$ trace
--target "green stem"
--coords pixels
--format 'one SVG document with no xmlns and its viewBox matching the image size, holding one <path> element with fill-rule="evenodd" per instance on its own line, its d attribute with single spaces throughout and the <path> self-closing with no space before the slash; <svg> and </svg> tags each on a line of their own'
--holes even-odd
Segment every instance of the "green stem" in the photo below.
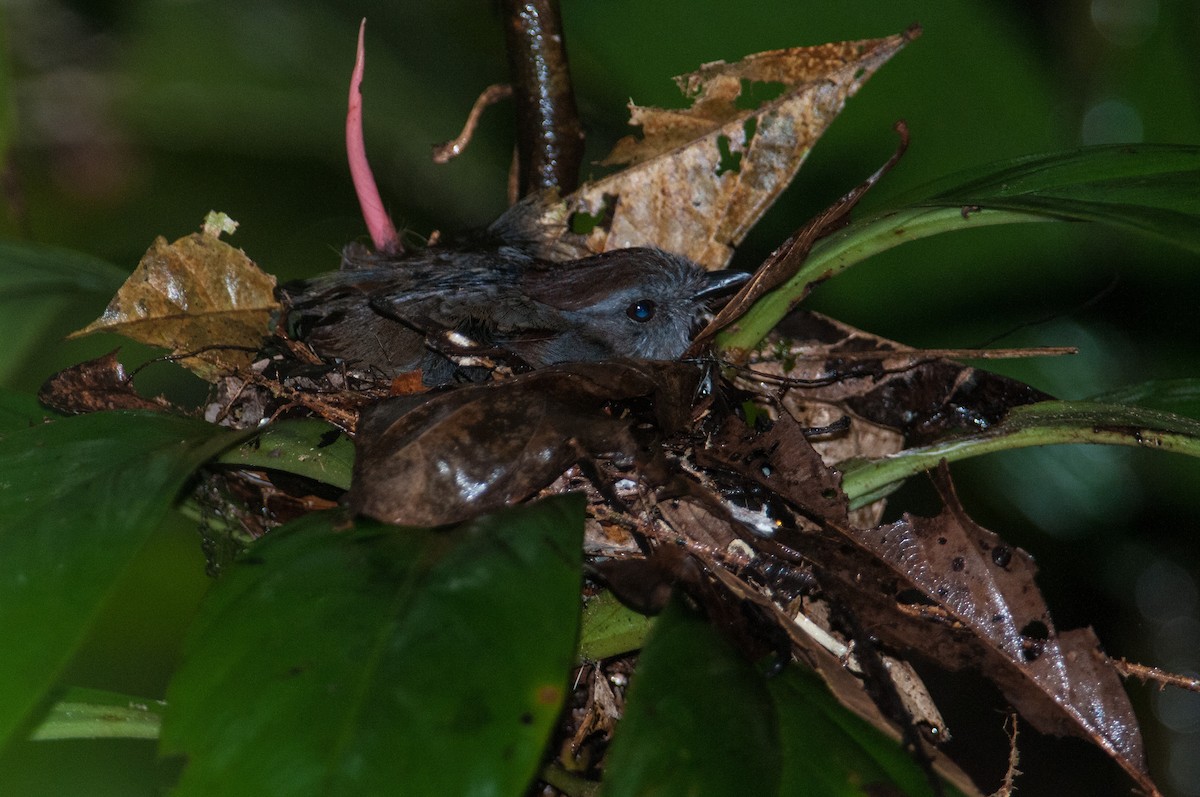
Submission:
<svg viewBox="0 0 1200 797">
<path fill-rule="evenodd" d="M 1012 223 L 1056 220 L 1045 216 L 1018 211 L 998 210 L 966 210 L 959 206 L 947 207 L 916 207 L 887 212 L 853 223 L 816 243 L 802 267 L 790 280 L 755 303 L 740 320 L 716 336 L 719 349 L 735 352 L 751 350 L 819 283 L 872 256 L 907 242 L 954 230 Z"/>
<path fill-rule="evenodd" d="M 594 797 L 599 794 L 600 784 L 570 772 L 557 763 L 552 763 L 545 766 L 540 774 L 541 780 L 558 790 L 572 797 Z"/>
<path fill-rule="evenodd" d="M 911 449 L 877 459 L 848 461 L 842 464 L 843 487 L 854 509 L 885 496 L 906 478 L 935 467 L 943 459 L 950 462 L 999 451 L 1056 444 L 1103 444 L 1142 447 L 1200 457 L 1200 423 L 1188 418 L 1141 408 L 1085 402 L 1044 402 L 1014 409 L 1004 421 L 986 432 Z"/>
<path fill-rule="evenodd" d="M 161 701 L 144 699 L 98 690 L 71 688 L 64 697 L 53 705 L 39 725 L 32 732 L 29 738 L 36 741 L 78 739 L 114 738 L 139 739 L 158 739 L 165 704 Z"/>
</svg>

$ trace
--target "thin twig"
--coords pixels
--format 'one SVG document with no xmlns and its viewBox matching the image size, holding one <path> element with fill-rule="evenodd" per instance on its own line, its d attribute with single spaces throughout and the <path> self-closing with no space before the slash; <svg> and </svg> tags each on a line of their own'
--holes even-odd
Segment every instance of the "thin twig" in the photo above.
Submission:
<svg viewBox="0 0 1200 797">
<path fill-rule="evenodd" d="M 1124 677 L 1136 677 L 1144 683 L 1153 682 L 1157 684 L 1160 690 L 1168 686 L 1174 686 L 1191 692 L 1200 692 L 1200 679 L 1168 672 L 1159 668 L 1130 662 L 1122 658 L 1108 658 L 1109 663 Z"/>
<path fill-rule="evenodd" d="M 859 351 L 843 351 L 831 350 L 817 351 L 810 355 L 790 351 L 785 354 L 786 359 L 798 362 L 822 362 L 834 359 L 842 361 L 891 359 L 897 357 L 911 356 L 923 359 L 938 358 L 961 359 L 1009 359 L 1054 356 L 1074 355 L 1078 353 L 1078 348 L 1067 346 L 1053 346 L 1051 347 L 1026 347 L 1002 349 L 951 348 L 941 349 L 926 349 L 905 347 Z"/>
<path fill-rule="evenodd" d="M 1010 797 L 1016 791 L 1015 780 L 1021 773 L 1018 767 L 1019 762 L 1018 737 L 1018 717 L 1017 713 L 1011 713 L 1005 724 L 1010 727 L 1010 747 L 1008 765 L 1001 787 L 997 791 L 992 793 L 989 797 Z"/>
<path fill-rule="evenodd" d="M 511 84 L 492 84 L 484 90 L 475 101 L 461 131 L 457 137 L 440 145 L 434 147 L 432 157 L 433 163 L 444 164 L 461 154 L 472 138 L 484 110 L 499 101 L 512 97 L 513 89 Z"/>
</svg>

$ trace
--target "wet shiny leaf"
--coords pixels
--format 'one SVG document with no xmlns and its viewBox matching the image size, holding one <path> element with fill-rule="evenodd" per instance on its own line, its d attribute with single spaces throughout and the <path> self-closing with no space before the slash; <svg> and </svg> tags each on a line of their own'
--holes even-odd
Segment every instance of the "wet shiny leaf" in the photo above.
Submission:
<svg viewBox="0 0 1200 797">
<path fill-rule="evenodd" d="M 688 364 L 614 362 L 562 365 L 492 384 L 463 387 L 432 396 L 401 397 L 376 404 L 362 412 L 356 442 L 358 453 L 349 504 L 356 511 L 388 522 L 418 525 L 438 525 L 455 522 L 529 498 L 581 458 L 613 454 L 629 459 L 639 452 L 639 443 L 630 420 L 616 417 L 605 409 L 612 403 L 646 398 L 659 431 L 670 433 L 685 419 L 700 372 Z"/>
</svg>

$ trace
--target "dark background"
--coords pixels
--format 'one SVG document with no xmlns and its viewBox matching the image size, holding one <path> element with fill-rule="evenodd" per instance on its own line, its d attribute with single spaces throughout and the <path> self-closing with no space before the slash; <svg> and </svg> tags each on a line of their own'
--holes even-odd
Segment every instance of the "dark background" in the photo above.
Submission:
<svg viewBox="0 0 1200 797">
<path fill-rule="evenodd" d="M 488 0 L 429 2 L 41 2 L 0 6 L 5 53 L 0 80 L 0 138 L 6 166 L 0 236 L 79 249 L 131 269 L 156 234 L 173 239 L 196 230 L 208 209 L 223 210 L 242 224 L 232 240 L 268 271 L 286 279 L 336 268 L 341 245 L 365 235 L 343 157 L 343 122 L 358 19 L 367 16 L 366 143 L 383 196 L 398 223 L 421 235 L 484 225 L 502 211 L 512 141 L 510 108 L 492 109 L 467 154 L 445 167 L 430 164 L 430 145 L 454 136 L 479 90 L 507 78 L 498 9 Z M 670 76 L 765 49 L 889 35 L 919 20 L 926 32 L 872 79 L 820 142 L 794 184 L 739 250 L 735 264 L 751 269 L 794 228 L 875 169 L 896 145 L 891 123 L 903 117 L 913 133 L 909 153 L 862 204 L 865 212 L 925 182 L 960 169 L 1022 155 L 1111 142 L 1200 143 L 1200 7 L 1184 0 L 1080 0 L 974 3 L 658 0 L 563 0 L 568 47 L 593 161 L 625 132 L 625 103 L 681 105 Z M 1064 398 L 1078 398 L 1143 380 L 1199 376 L 1195 310 L 1200 294 L 1198 255 L 1089 225 L 1031 224 L 977 230 L 916 242 L 879 256 L 818 289 L 808 306 L 906 344 L 949 347 L 977 346 L 1007 332 L 1003 345 L 1076 345 L 1077 357 L 991 365 Z M 1200 494 L 1200 465 L 1188 459 L 1129 450 L 1073 447 L 995 455 L 954 468 L 966 504 L 978 520 L 1034 554 L 1059 628 L 1094 624 L 1110 653 L 1192 674 L 1200 671 L 1196 499 Z M 74 683 L 160 697 L 184 626 L 205 586 L 194 534 L 182 520 L 163 532 L 113 602 L 95 639 L 67 676 Z M 27 794 L 150 794 L 168 777 L 145 742 L 21 744 L 0 760 L 0 792 Z M 21 299 L 0 295 L 0 309 L 21 331 L 0 348 L 0 385 L 31 392 L 55 369 L 111 349 L 117 338 L 64 342 L 60 336 L 97 316 L 108 297 Z M 1174 795 L 1200 795 L 1200 699 L 1134 686 L 1157 780 Z M 1078 743 L 1027 751 L 1020 794 L 1053 793 L 1035 788 L 1068 770 L 1079 793 L 1125 793 L 1123 781 Z M 170 366 L 156 364 L 139 376 L 140 387 L 198 401 L 204 386 Z M 893 504 L 932 509 L 927 490 L 917 483 Z M 152 353 L 125 343 L 123 360 L 138 363 Z M 997 731 L 1000 714 L 974 708 Z"/>
</svg>

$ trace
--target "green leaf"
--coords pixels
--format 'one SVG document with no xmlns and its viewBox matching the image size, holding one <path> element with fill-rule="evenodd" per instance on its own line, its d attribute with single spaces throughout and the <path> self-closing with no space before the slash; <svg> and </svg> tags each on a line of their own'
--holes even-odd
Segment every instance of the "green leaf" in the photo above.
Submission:
<svg viewBox="0 0 1200 797">
<path fill-rule="evenodd" d="M 118 290 L 128 275 L 128 271 L 93 256 L 65 248 L 0 240 L 0 301 L 25 300 L 53 295 L 89 293 L 109 296 Z"/>
<path fill-rule="evenodd" d="M 134 697 L 109 691 L 72 687 L 56 700 L 46 715 L 32 732 L 29 738 L 36 741 L 96 738 L 118 738 L 157 739 L 160 730 L 162 712 L 165 705 L 162 701 Z"/>
<path fill-rule="evenodd" d="M 176 793 L 180 795 L 227 793 L 231 783 L 243 794 L 525 794 L 565 698 L 578 630 L 582 558 L 583 501 L 580 496 L 564 496 L 486 516 L 449 530 L 392 527 L 364 520 L 352 529 L 340 513 L 316 513 L 272 532 L 231 568 L 206 599 L 187 642 L 184 663 L 170 685 L 162 741 L 164 752 L 186 754 L 188 764 Z"/>
<path fill-rule="evenodd" d="M 200 465 L 241 435 L 196 420 L 144 412 L 113 412 L 67 418 L 12 432 L 0 439 L 0 639 L 10 640 L 0 647 L 0 743 L 8 739 L 50 690 L 59 672 L 84 639 L 103 602 L 150 534 L 156 529 L 186 479 Z"/>
<path fill-rule="evenodd" d="M 993 452 L 1035 446 L 1079 443 L 1136 446 L 1200 457 L 1200 421 L 1166 412 L 1131 406 L 1078 401 L 1049 401 L 1015 408 L 998 424 L 979 434 L 953 438 L 926 446 L 909 449 L 878 459 L 848 461 L 839 465 L 843 475 L 843 488 L 851 500 L 851 508 L 857 508 L 886 495 L 905 478 L 935 467 L 943 459 L 949 462 Z"/>
<path fill-rule="evenodd" d="M 217 461 L 221 463 L 280 470 L 310 478 L 345 490 L 349 488 L 354 463 L 354 448 L 351 440 L 333 426 L 314 419 L 283 420 L 266 427 L 261 433 L 242 444 L 223 453 Z"/>
<path fill-rule="evenodd" d="M 708 622 L 687 609 L 678 597 L 657 620 L 639 660 L 624 716 L 616 732 L 606 768 L 602 794 L 608 797 L 651 794 L 661 797 L 672 795 L 769 795 L 778 793 L 781 765 L 779 729 L 762 676 L 718 635 Z"/>
<path fill-rule="evenodd" d="M 720 347 L 731 350 L 750 350 L 818 283 L 867 258 L 905 242 L 955 230 L 1020 222 L 1062 220 L 1097 222 L 1171 242 L 1197 252 L 1200 247 L 1200 146 L 1121 145 L 1096 147 L 1049 155 L 1023 157 L 962 172 L 927 186 L 898 201 L 895 208 L 854 222 L 817 243 L 795 277 L 762 298 L 732 327 L 717 338 Z"/>
<path fill-rule="evenodd" d="M 606 590 L 587 600 L 583 608 L 579 655 L 582 660 L 597 661 L 641 648 L 652 624 L 652 619 L 625 606 L 610 592 Z"/>
<path fill-rule="evenodd" d="M 21 362 L 32 353 L 48 329 L 74 296 L 92 295 L 105 299 L 115 293 L 128 274 L 110 263 L 82 253 L 55 247 L 0 240 L 0 340 L 4 340 L 5 354 L 0 359 L 0 380 L 6 379 Z"/>
<path fill-rule="evenodd" d="M 1160 410 L 1200 420 L 1200 379 L 1188 378 L 1152 380 L 1119 388 L 1090 397 L 1089 401 L 1097 403 L 1124 404 L 1132 404 L 1152 409 Z"/>
<path fill-rule="evenodd" d="M 1007 210 L 1073 221 L 1095 221 L 1155 237 L 1200 252 L 1200 193 L 1195 189 L 1200 182 L 1200 146 L 1143 144 L 1088 147 L 1069 152 L 1025 157 L 956 174 L 919 190 L 926 198 L 916 200 L 913 205 L 953 207 L 961 211 L 975 205 L 992 210 Z"/>
<path fill-rule="evenodd" d="M 9 431 L 17 431 L 34 425 L 41 424 L 45 419 L 57 417 L 53 411 L 43 408 L 34 396 L 6 389 L 0 387 L 0 439 Z"/>
<path fill-rule="evenodd" d="M 779 719 L 784 762 L 780 794 L 792 797 L 872 797 L 879 794 L 902 794 L 912 797 L 934 794 L 923 769 L 899 743 L 840 705 L 829 693 L 823 682 L 815 673 L 793 664 L 779 675 L 766 681 Z M 960 796 L 961 791 L 943 783 L 944 794 Z"/>
<path fill-rule="evenodd" d="M 895 792 L 917 797 L 933 794 L 924 771 L 898 743 L 840 705 L 813 672 L 793 664 L 777 675 L 765 676 L 732 649 L 708 623 L 676 599 L 656 621 L 639 661 L 624 716 L 616 732 L 601 792 L 606 797 L 653 794 L 659 797 L 746 794 L 797 797 L 862 797 Z M 948 785 L 947 794 L 962 794 Z"/>
</svg>

